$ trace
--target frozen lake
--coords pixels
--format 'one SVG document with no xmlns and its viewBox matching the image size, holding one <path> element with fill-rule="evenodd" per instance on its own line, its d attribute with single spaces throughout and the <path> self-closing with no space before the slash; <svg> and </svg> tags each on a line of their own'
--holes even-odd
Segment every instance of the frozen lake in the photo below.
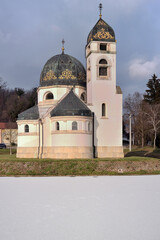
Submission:
<svg viewBox="0 0 160 240">
<path fill-rule="evenodd" d="M 0 239 L 3 240 L 160 240 L 160 176 L 105 176 L 103 177 L 24 177 L 19 178 L 9 177 L 0 178 Z"/>
</svg>

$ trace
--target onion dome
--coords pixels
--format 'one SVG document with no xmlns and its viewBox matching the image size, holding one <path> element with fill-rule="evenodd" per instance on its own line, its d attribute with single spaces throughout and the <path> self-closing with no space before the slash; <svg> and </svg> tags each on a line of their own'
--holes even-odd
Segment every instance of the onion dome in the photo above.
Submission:
<svg viewBox="0 0 160 240">
<path fill-rule="evenodd" d="M 100 17 L 100 18 L 93 28 L 90 32 L 87 39 L 87 46 L 90 42 L 91 41 L 102 41 L 111 42 L 115 42 L 115 34 L 113 29 Z"/>
<path fill-rule="evenodd" d="M 75 86 L 77 85 L 86 87 L 86 72 L 82 64 L 75 58 L 69 55 L 65 54 L 64 53 L 64 49 L 63 49 L 61 54 L 54 56 L 47 61 L 41 73 L 40 80 L 40 86 L 44 86 L 61 85 L 71 85 Z"/>
</svg>

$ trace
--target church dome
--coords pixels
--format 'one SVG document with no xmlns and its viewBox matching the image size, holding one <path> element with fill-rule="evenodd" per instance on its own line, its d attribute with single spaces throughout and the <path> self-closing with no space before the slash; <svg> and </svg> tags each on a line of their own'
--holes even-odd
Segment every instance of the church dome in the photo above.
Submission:
<svg viewBox="0 0 160 240">
<path fill-rule="evenodd" d="M 114 31 L 104 20 L 100 18 L 93 28 L 90 32 L 87 39 L 87 45 L 88 45 L 90 41 L 100 41 L 115 42 L 115 35 Z"/>
<path fill-rule="evenodd" d="M 84 86 L 85 88 L 86 82 L 86 72 L 82 64 L 75 58 L 62 52 L 63 53 L 55 56 L 54 56 L 47 61 L 41 73 L 40 80 L 40 86 L 44 86 L 61 85 L 75 85 Z"/>
</svg>

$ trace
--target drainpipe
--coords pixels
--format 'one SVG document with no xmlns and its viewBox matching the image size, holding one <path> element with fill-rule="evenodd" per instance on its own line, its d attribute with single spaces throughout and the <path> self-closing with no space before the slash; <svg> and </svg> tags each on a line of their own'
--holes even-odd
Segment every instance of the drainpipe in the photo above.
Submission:
<svg viewBox="0 0 160 240">
<path fill-rule="evenodd" d="M 42 140 L 41 153 L 41 157 L 40 157 L 42 160 L 43 152 L 43 140 L 44 142 L 43 138 L 43 134 L 44 136 L 43 131 L 43 123 L 41 119 L 42 132 Z"/>
<path fill-rule="evenodd" d="M 95 158 L 95 151 L 94 138 L 94 112 L 92 112 L 92 142 L 93 154 L 93 158 Z"/>
<path fill-rule="evenodd" d="M 129 120 L 129 151 L 133 150 L 132 149 L 131 143 L 132 144 L 131 142 L 132 140 L 131 131 L 132 131 L 131 128 L 132 115 L 130 113 Z"/>
<path fill-rule="evenodd" d="M 40 158 L 40 151 L 41 143 L 40 130 L 41 120 L 42 122 L 41 118 L 38 119 L 39 123 L 39 141 L 38 154 L 38 158 Z"/>
</svg>

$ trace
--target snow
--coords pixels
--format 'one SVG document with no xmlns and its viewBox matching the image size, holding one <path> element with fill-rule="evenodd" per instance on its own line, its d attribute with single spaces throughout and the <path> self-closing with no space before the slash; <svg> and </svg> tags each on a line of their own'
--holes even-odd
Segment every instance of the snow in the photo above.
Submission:
<svg viewBox="0 0 160 240">
<path fill-rule="evenodd" d="M 83 177 L 22 177 L 18 178 L 14 177 L 5 177 L 0 178 L 0 239 L 3 240 L 108 240 L 160 240 L 160 176 L 123 176 Z"/>
</svg>

